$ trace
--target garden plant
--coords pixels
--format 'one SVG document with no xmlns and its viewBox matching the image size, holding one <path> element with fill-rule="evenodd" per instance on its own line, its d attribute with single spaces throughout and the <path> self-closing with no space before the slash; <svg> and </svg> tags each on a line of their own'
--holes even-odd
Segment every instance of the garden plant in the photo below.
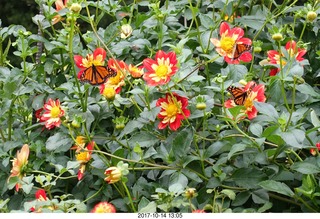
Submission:
<svg viewBox="0 0 320 219">
<path fill-rule="evenodd" d="M 34 33 L 20 24 L 0 25 L 0 186 L 0 212 L 63 212 L 67 213 L 86 212 L 130 213 L 167 212 L 183 213 L 262 212 L 320 212 L 320 90 L 320 56 L 319 13 L 320 1 L 230 0 L 169 0 L 157 1 L 119 0 L 35 0 L 40 12 L 31 18 L 38 31 Z"/>
</svg>

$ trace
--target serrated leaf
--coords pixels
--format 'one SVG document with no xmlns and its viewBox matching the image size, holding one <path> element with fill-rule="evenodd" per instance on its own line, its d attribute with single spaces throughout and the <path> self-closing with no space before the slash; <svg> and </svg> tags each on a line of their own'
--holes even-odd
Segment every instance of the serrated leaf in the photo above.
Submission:
<svg viewBox="0 0 320 219">
<path fill-rule="evenodd" d="M 281 194 L 291 197 L 295 196 L 294 195 L 294 192 L 285 184 L 284 183 L 272 180 L 266 180 L 261 182 L 260 181 L 259 186 L 260 186 L 265 189 L 269 191 L 275 192 Z"/>
<path fill-rule="evenodd" d="M 177 134 L 173 140 L 172 144 L 172 148 L 174 155 L 181 158 L 182 157 L 187 156 L 187 152 L 189 151 L 191 144 L 193 140 L 193 132 L 189 129 L 185 129 L 177 133 Z"/>
</svg>

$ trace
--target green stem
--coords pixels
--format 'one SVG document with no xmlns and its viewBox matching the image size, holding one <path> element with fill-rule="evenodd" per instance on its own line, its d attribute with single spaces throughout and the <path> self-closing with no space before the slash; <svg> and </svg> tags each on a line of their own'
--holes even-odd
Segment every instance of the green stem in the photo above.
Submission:
<svg viewBox="0 0 320 219">
<path fill-rule="evenodd" d="M 133 211 L 133 212 L 137 212 L 135 207 L 133 203 L 132 196 L 131 198 L 131 194 L 128 189 L 128 188 L 124 182 L 122 180 L 122 184 L 125 189 L 129 199 L 131 207 Z"/>
<path fill-rule="evenodd" d="M 284 131 L 288 130 L 292 117 L 293 112 L 294 112 L 295 97 L 296 91 L 295 93 L 296 87 L 296 77 L 294 77 L 294 82 L 292 92 L 292 100 L 291 109 L 289 111 L 289 117 Z"/>
</svg>

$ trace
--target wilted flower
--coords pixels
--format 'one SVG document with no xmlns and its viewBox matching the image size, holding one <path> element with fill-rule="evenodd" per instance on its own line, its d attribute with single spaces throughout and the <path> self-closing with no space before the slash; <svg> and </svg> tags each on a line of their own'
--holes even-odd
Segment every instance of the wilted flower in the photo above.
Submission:
<svg viewBox="0 0 320 219">
<path fill-rule="evenodd" d="M 190 116 L 190 112 L 187 108 L 188 104 L 188 99 L 184 97 L 182 97 L 175 93 L 169 94 L 171 93 L 167 93 L 165 98 L 161 98 L 156 102 L 156 106 L 160 106 L 161 108 L 160 112 L 157 117 L 161 120 L 158 126 L 159 129 L 163 129 L 169 125 L 169 128 L 174 131 L 175 131 L 179 128 L 181 124 L 181 120 L 188 118 Z"/>
<path fill-rule="evenodd" d="M 147 70 L 148 71 L 144 73 L 143 78 L 149 86 L 154 86 L 167 84 L 170 80 L 172 76 L 176 73 L 178 69 L 177 64 L 178 62 L 176 58 L 176 54 L 173 52 L 165 53 L 165 52 L 161 50 L 156 53 L 155 58 L 154 60 L 149 58 L 144 59 L 143 62 L 143 68 Z"/>
<path fill-rule="evenodd" d="M 96 204 L 92 210 L 91 209 L 91 213 L 116 213 L 116 209 L 115 208 L 111 203 L 107 202 L 101 202 L 97 204 Z"/>
<path fill-rule="evenodd" d="M 90 161 L 91 157 L 92 151 L 94 147 L 95 142 L 94 141 L 90 141 L 87 146 L 81 150 L 77 152 L 76 156 L 76 160 L 80 163 L 80 165 L 78 173 L 78 180 L 81 180 L 83 177 L 86 166 L 86 164 Z"/>
<path fill-rule="evenodd" d="M 12 177 L 17 177 L 21 180 L 26 174 L 26 172 L 28 161 L 29 153 L 29 151 L 30 153 L 28 144 L 24 144 L 19 152 L 18 150 L 15 158 L 12 161 L 12 165 L 11 174 L 8 179 L 8 180 Z M 15 188 L 18 192 L 21 187 L 21 185 L 20 183 L 16 183 Z"/>
<path fill-rule="evenodd" d="M 130 24 L 125 24 L 121 26 L 121 32 L 120 37 L 123 39 L 125 39 L 129 37 L 130 36 L 131 36 L 133 30 Z"/>
<path fill-rule="evenodd" d="M 142 66 L 138 67 L 131 64 L 128 66 L 128 70 L 132 77 L 135 78 L 139 78 L 143 76 L 144 72 Z"/>
<path fill-rule="evenodd" d="M 268 58 L 260 62 L 261 65 L 274 64 L 280 65 L 280 60 L 281 60 L 281 64 L 283 68 L 291 58 L 294 58 L 299 62 L 304 60 L 303 56 L 305 55 L 307 51 L 305 49 L 297 48 L 296 43 L 296 42 L 292 40 L 287 42 L 285 48 L 287 50 L 289 57 L 285 57 L 284 54 L 281 54 L 281 58 L 279 52 L 275 50 L 271 50 L 267 52 Z M 280 70 L 280 68 L 273 68 L 270 72 L 270 76 L 273 76 L 277 74 Z"/>
<path fill-rule="evenodd" d="M 258 112 L 254 105 L 254 101 L 261 102 L 265 102 L 266 98 L 264 94 L 265 90 L 264 89 L 264 85 L 262 84 L 256 85 L 257 84 L 253 81 L 249 81 L 244 88 L 240 88 L 243 92 L 247 92 L 247 94 L 243 102 L 243 106 L 245 106 L 245 108 L 244 112 L 248 117 L 250 120 L 256 117 Z M 227 108 L 231 108 L 237 106 L 233 98 L 232 99 L 228 99 L 223 105 Z"/>
<path fill-rule="evenodd" d="M 51 129 L 55 127 L 59 127 L 61 123 L 61 117 L 65 115 L 65 113 L 63 109 L 61 108 L 59 99 L 56 99 L 55 101 L 50 98 L 47 103 L 45 103 L 43 108 L 44 110 L 40 120 L 42 123 L 42 121 L 45 122 L 45 126 L 47 129 Z"/>
<path fill-rule="evenodd" d="M 57 12 L 67 7 L 67 4 L 68 0 L 56 0 L 55 2 L 56 10 Z M 59 15 L 54 16 L 53 20 L 52 18 L 52 23 L 53 25 L 60 21 L 62 19 L 61 15 L 57 14 Z"/>
<path fill-rule="evenodd" d="M 185 194 L 184 195 L 187 199 L 191 199 L 197 196 L 197 193 L 195 188 L 189 188 L 185 190 Z"/>
<path fill-rule="evenodd" d="M 220 26 L 220 40 L 215 38 L 211 38 L 210 40 L 216 48 L 216 50 L 220 55 L 224 57 L 224 59 L 227 63 L 234 64 L 239 64 L 240 61 L 246 62 L 250 62 L 252 60 L 252 56 L 250 52 L 245 50 L 240 52 L 237 56 L 239 57 L 234 57 L 237 50 L 236 47 L 239 45 L 243 46 L 246 45 L 249 47 L 253 44 L 252 43 L 251 39 L 247 38 L 243 38 L 244 34 L 244 30 L 238 27 L 237 27 L 230 29 L 230 25 L 226 22 L 222 22 Z"/>
</svg>

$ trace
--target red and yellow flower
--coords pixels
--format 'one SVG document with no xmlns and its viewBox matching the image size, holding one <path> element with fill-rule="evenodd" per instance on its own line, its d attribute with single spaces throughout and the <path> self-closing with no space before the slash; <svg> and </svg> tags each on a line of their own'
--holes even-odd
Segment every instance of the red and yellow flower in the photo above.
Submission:
<svg viewBox="0 0 320 219">
<path fill-rule="evenodd" d="M 21 180 L 26 174 L 26 172 L 28 161 L 29 153 L 29 151 L 30 153 L 28 144 L 24 144 L 19 152 L 18 150 L 15 158 L 12 161 L 12 165 L 11 174 L 8 179 L 8 180 L 13 177 L 17 177 Z M 16 183 L 15 187 L 16 191 L 20 191 L 18 190 L 23 186 L 19 183 Z"/>
<path fill-rule="evenodd" d="M 197 210 L 193 210 L 192 213 L 206 213 L 204 210 L 200 209 L 195 209 Z"/>
<path fill-rule="evenodd" d="M 172 76 L 176 73 L 178 69 L 177 64 L 178 62 L 176 58 L 176 54 L 173 52 L 165 53 L 165 52 L 161 50 L 156 53 L 155 58 L 156 59 L 153 59 L 147 58 L 143 60 L 143 68 L 147 70 L 146 71 L 143 76 L 143 78 L 149 86 L 154 86 L 167 84 L 170 80 Z"/>
<path fill-rule="evenodd" d="M 128 70 L 132 77 L 134 78 L 138 78 L 142 77 L 144 73 L 143 68 L 142 66 L 138 67 L 131 64 L 128 66 Z"/>
<path fill-rule="evenodd" d="M 252 60 L 252 56 L 250 52 L 248 51 L 244 52 L 238 57 L 234 59 L 233 57 L 234 57 L 235 48 L 237 44 L 241 44 L 252 45 L 252 41 L 248 38 L 244 38 L 244 30 L 238 27 L 232 28 L 232 30 L 227 22 L 223 22 L 220 27 L 220 40 L 216 38 L 211 38 L 210 40 L 216 48 L 216 50 L 220 55 L 224 57 L 224 59 L 227 63 L 234 64 L 239 64 L 241 60 L 242 61 L 245 62 L 249 62 Z"/>
<path fill-rule="evenodd" d="M 287 42 L 285 48 L 287 50 L 289 57 L 285 57 L 284 53 L 280 55 L 278 51 L 274 50 L 271 50 L 267 52 L 268 58 L 265 60 L 261 61 L 262 65 L 269 64 L 275 64 L 280 65 L 280 60 L 281 62 L 281 66 L 284 67 L 290 59 L 294 58 L 295 59 L 299 62 L 304 60 L 303 56 L 305 55 L 307 51 L 306 49 L 298 48 L 297 47 L 296 42 L 292 40 Z M 273 76 L 277 74 L 280 70 L 280 68 L 272 68 L 270 72 L 270 76 Z"/>
<path fill-rule="evenodd" d="M 92 65 L 99 66 L 103 66 L 105 62 L 106 55 L 106 51 L 102 48 L 98 48 L 92 53 L 94 54 L 87 54 L 86 58 L 79 55 L 75 55 L 74 58 L 74 60 L 76 65 L 80 70 L 78 73 L 79 80 L 82 74 L 87 68 L 92 67 Z"/>
<path fill-rule="evenodd" d="M 112 166 L 114 167 L 110 167 L 107 169 L 106 170 L 104 174 L 106 175 L 106 178 L 104 179 L 108 184 L 112 184 L 117 182 L 120 181 L 120 180 L 122 176 L 122 172 L 120 168 L 118 167 Z"/>
<path fill-rule="evenodd" d="M 40 189 L 36 191 L 35 196 L 37 201 L 44 201 L 48 200 L 47 195 L 46 197 L 46 193 L 44 189 Z M 34 207 L 31 207 L 30 210 L 31 212 L 35 212 L 39 213 L 41 212 L 41 208 L 37 209 L 36 209 L 35 205 Z"/>
<path fill-rule="evenodd" d="M 161 98 L 156 102 L 156 106 L 160 106 L 161 108 L 160 112 L 157 117 L 161 120 L 158 126 L 159 129 L 163 129 L 168 126 L 171 130 L 176 131 L 181 125 L 181 120 L 188 118 L 190 116 L 190 112 L 187 108 L 188 104 L 188 100 L 186 97 L 182 97 L 175 93 L 169 94 L 171 93 L 167 93 L 165 98 Z"/>
<path fill-rule="evenodd" d="M 96 204 L 92 210 L 91 209 L 91 213 L 116 213 L 116 209 L 115 209 L 114 205 L 110 204 L 112 203 L 106 202 L 101 202 L 97 204 Z"/>
<path fill-rule="evenodd" d="M 108 61 L 108 66 L 117 72 L 117 75 L 108 79 L 105 83 L 100 86 L 100 93 L 108 99 L 112 101 L 115 95 L 116 94 L 120 93 L 122 88 L 125 84 L 124 80 L 129 67 L 127 65 L 124 61 L 120 60 L 110 59 Z"/>
<path fill-rule="evenodd" d="M 265 92 L 265 88 L 263 84 L 256 85 L 255 81 L 251 81 L 247 83 L 243 89 L 243 92 L 247 92 L 247 95 L 243 104 L 245 108 L 244 112 L 248 117 L 250 120 L 256 117 L 258 112 L 254 105 L 254 101 L 260 102 L 264 102 L 266 101 Z M 233 99 L 228 99 L 223 105 L 227 108 L 232 108 L 236 106 L 237 106 Z"/>
<path fill-rule="evenodd" d="M 67 7 L 68 0 L 56 0 L 55 2 L 56 10 L 57 12 Z M 60 16 L 59 14 L 53 17 L 55 18 L 52 19 L 52 23 L 53 25 L 57 23 L 61 20 L 62 20 L 61 14 Z"/>
<path fill-rule="evenodd" d="M 312 148 L 311 147 L 310 152 L 313 156 L 317 155 L 318 152 L 319 154 L 320 148 L 320 142 L 316 143 L 316 148 Z"/>
<path fill-rule="evenodd" d="M 50 98 L 46 104 L 45 102 L 43 109 L 44 111 L 40 119 L 41 122 L 45 122 L 45 127 L 50 130 L 51 129 L 55 127 L 59 127 L 61 123 L 61 117 L 65 115 L 65 113 L 63 109 L 61 108 L 59 99 L 56 99 L 55 101 Z"/>
<path fill-rule="evenodd" d="M 86 164 L 90 161 L 91 157 L 92 151 L 94 147 L 95 142 L 94 141 L 90 141 L 85 148 L 83 148 L 83 144 L 79 145 L 75 156 L 76 156 L 76 160 L 80 163 L 80 166 L 78 172 L 78 180 L 80 180 L 83 178 L 85 169 L 86 168 Z M 83 149 L 79 149 L 80 146 Z M 72 150 L 74 148 L 73 146 Z"/>
</svg>

